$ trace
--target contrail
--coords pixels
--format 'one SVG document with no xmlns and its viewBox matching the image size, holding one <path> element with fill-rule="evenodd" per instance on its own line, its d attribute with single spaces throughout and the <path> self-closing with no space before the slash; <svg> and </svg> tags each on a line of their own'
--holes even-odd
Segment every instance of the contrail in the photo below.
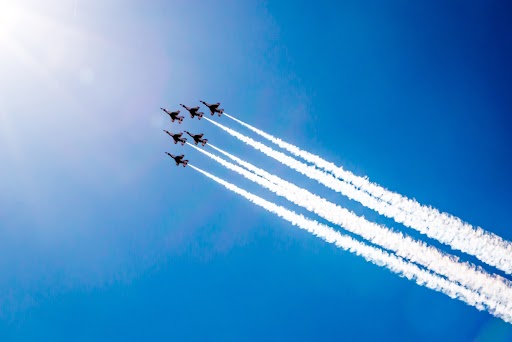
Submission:
<svg viewBox="0 0 512 342">
<path fill-rule="evenodd" d="M 392 218 L 408 227 L 413 228 L 430 237 L 449 245 L 453 248 L 475 256 L 482 261 L 490 265 L 494 266 L 508 274 L 512 274 L 512 245 L 494 234 L 485 231 L 480 228 L 474 230 L 469 224 L 453 224 L 459 219 L 449 219 L 449 215 L 440 213 L 438 218 L 427 211 L 436 209 L 423 207 L 418 204 L 419 212 L 407 211 L 389 203 L 382 201 L 359 189 L 350 183 L 339 180 L 332 175 L 318 169 L 313 166 L 307 165 L 283 153 L 276 151 L 269 147 L 216 122 L 206 118 L 207 120 L 238 139 L 269 156 L 297 171 L 342 194 L 351 199 L 356 200 L 365 206 L 372 209 L 385 216 Z M 422 217 L 427 219 L 418 219 Z"/>
<path fill-rule="evenodd" d="M 495 316 L 500 318 L 509 323 L 512 323 L 512 314 L 510 310 L 495 302 L 489 302 L 481 295 L 420 268 L 413 264 L 377 248 L 366 245 L 350 237 L 342 235 L 330 227 L 305 217 L 266 200 L 242 189 L 209 173 L 190 164 L 187 164 L 192 168 L 255 204 L 280 217 L 298 227 L 311 233 L 316 236 L 321 238 L 327 242 L 335 244 L 338 247 L 364 257 L 368 261 L 373 263 L 379 266 L 383 266 L 402 277 L 415 281 L 417 284 L 445 294 L 451 298 L 456 298 L 480 310 L 486 309 Z"/>
<path fill-rule="evenodd" d="M 512 289 L 509 281 L 499 276 L 492 276 L 484 271 L 477 269 L 471 264 L 459 262 L 458 258 L 447 255 L 436 249 L 402 234 L 388 229 L 384 226 L 373 223 L 351 212 L 308 191 L 254 166 L 210 144 L 210 146 L 252 171 L 248 171 L 193 145 L 189 145 L 229 169 L 262 186 L 294 203 L 347 230 L 362 237 L 370 242 L 392 251 L 405 258 L 459 283 L 500 302 L 512 311 Z"/>
</svg>

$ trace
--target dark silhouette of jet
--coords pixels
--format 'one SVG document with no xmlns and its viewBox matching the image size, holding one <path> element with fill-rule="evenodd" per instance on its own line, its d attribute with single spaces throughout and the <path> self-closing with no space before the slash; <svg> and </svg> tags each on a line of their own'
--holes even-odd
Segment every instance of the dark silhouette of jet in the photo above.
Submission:
<svg viewBox="0 0 512 342">
<path fill-rule="evenodd" d="M 196 116 L 198 116 L 199 121 L 204 114 L 203 112 L 198 112 L 199 108 L 200 107 L 188 107 L 182 104 L 179 104 L 188 111 L 189 111 L 190 114 L 192 119 Z"/>
<path fill-rule="evenodd" d="M 219 118 L 224 111 L 224 109 L 219 109 L 220 103 L 218 103 L 210 104 L 204 101 L 200 100 L 201 104 L 202 103 L 209 108 L 212 116 L 216 113 L 218 113 Z"/>
<path fill-rule="evenodd" d="M 177 144 L 179 142 L 181 142 L 182 147 L 183 146 L 187 139 L 181 137 L 183 133 L 172 133 L 166 130 L 163 131 L 166 133 L 174 139 L 174 143 Z"/>
<path fill-rule="evenodd" d="M 183 164 L 183 168 L 184 166 L 185 168 L 188 163 L 188 160 L 183 160 L 184 156 L 184 155 L 175 156 L 167 152 L 165 152 L 166 154 L 175 160 L 176 164 L 176 166 L 179 166 L 180 163 Z"/>
<path fill-rule="evenodd" d="M 208 141 L 208 139 L 202 139 L 202 138 L 204 134 L 192 134 L 188 131 L 185 130 L 186 133 L 194 139 L 196 146 L 199 143 L 203 144 L 201 145 L 204 146 Z"/>
<path fill-rule="evenodd" d="M 175 122 L 173 121 L 178 120 L 178 123 L 181 124 L 184 118 L 185 117 L 177 115 L 181 112 L 179 110 L 171 112 L 164 108 L 161 108 L 161 110 L 162 110 L 170 116 L 172 122 Z"/>
</svg>

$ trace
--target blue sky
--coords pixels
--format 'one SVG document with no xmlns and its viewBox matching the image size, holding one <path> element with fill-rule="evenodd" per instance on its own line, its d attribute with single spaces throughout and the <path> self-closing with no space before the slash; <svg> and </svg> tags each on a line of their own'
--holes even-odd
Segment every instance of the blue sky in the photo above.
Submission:
<svg viewBox="0 0 512 342">
<path fill-rule="evenodd" d="M 162 152 L 185 153 L 192 163 L 278 203 L 287 203 L 211 162 L 192 149 L 173 145 L 161 129 L 176 130 L 158 108 L 178 109 L 178 103 L 199 104 L 197 100 L 220 101 L 228 113 L 392 189 L 512 240 L 511 159 L 512 28 L 509 5 L 503 2 L 432 1 L 414 5 L 405 1 L 281 2 L 199 1 L 63 1 L 7 1 L 0 3 L 0 339 L 5 340 L 311 340 L 512 340 L 512 327 L 486 313 L 409 282 L 299 230 L 215 184 L 189 168 L 177 168 Z M 186 119 L 180 129 L 204 132 L 209 141 L 374 220 L 399 229 L 407 230 L 263 157 L 206 122 Z M 245 130 L 223 117 L 215 119 L 246 134 Z"/>
</svg>

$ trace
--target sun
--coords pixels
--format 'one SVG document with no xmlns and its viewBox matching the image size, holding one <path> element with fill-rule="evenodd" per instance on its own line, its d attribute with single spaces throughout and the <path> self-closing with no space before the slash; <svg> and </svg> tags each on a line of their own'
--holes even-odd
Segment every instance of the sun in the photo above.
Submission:
<svg viewBox="0 0 512 342">
<path fill-rule="evenodd" d="M 48 78 L 58 78 L 63 76 L 67 73 L 78 75 L 83 67 L 84 61 L 95 51 L 91 51 L 91 45 L 97 46 L 99 39 L 79 26 L 76 17 L 76 1 L 45 1 L 44 6 L 38 1 L 25 1 L 19 2 L 12 0 L 0 0 L 0 62 L 4 65 L 17 65 L 22 63 L 33 72 L 39 75 L 43 75 Z"/>
<path fill-rule="evenodd" d="M 20 13 L 19 9 L 15 5 L 8 1 L 0 1 L 0 44 L 4 45 L 4 44 L 13 30 L 18 24 L 20 17 Z"/>
<path fill-rule="evenodd" d="M 0 0 L 0 149 L 6 150 L 21 160 L 26 152 L 25 144 L 34 143 L 26 133 L 27 123 L 40 130 L 44 130 L 57 121 L 59 114 L 54 110 L 48 110 L 52 104 L 79 104 L 77 97 L 70 88 L 73 83 L 92 83 L 93 77 L 89 67 L 95 58 L 95 52 L 103 47 L 104 42 L 96 36 L 85 30 L 83 25 L 78 25 L 75 15 L 75 1 L 48 0 L 43 2 L 35 0 Z"/>
</svg>

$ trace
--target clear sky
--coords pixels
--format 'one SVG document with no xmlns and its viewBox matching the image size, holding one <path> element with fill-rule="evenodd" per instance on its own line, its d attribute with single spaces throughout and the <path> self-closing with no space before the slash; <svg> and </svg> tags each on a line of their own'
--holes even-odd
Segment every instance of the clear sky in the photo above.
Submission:
<svg viewBox="0 0 512 342">
<path fill-rule="evenodd" d="M 186 119 L 181 126 L 172 125 L 159 108 L 179 109 L 179 104 L 199 105 L 198 100 L 220 101 L 226 112 L 387 187 L 512 240 L 511 200 L 512 92 L 512 8 L 503 1 L 336 1 L 200 1 L 0 0 L 0 341 L 71 340 L 259 341 L 264 340 L 399 340 L 512 341 L 512 327 L 484 312 L 417 285 L 324 242 L 253 205 L 189 168 L 178 168 L 162 152 L 185 153 L 191 163 L 278 203 L 287 203 L 224 169 L 190 148 L 173 145 L 161 130 L 203 132 L 210 142 L 374 220 L 404 231 L 412 232 L 373 213 L 251 150 L 203 120 Z M 229 119 L 215 117 L 219 122 L 249 134 Z"/>
</svg>

